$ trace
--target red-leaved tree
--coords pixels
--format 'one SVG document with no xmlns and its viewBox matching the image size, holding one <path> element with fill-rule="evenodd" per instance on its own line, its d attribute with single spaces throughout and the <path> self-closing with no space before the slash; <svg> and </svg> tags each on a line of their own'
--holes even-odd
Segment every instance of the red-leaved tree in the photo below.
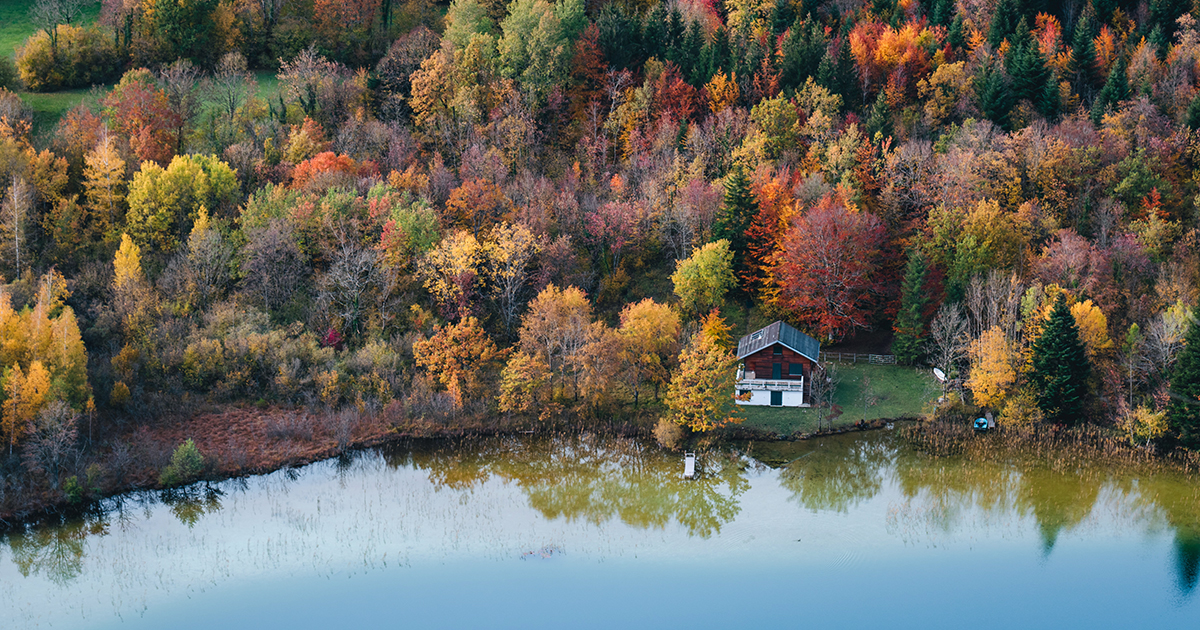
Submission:
<svg viewBox="0 0 1200 630">
<path fill-rule="evenodd" d="M 147 70 L 129 72 L 122 80 L 101 102 L 111 125 L 122 135 L 128 138 L 130 148 L 140 161 L 153 161 L 162 165 L 168 164 L 174 155 L 177 144 L 177 131 L 182 125 L 178 114 L 172 110 L 166 94 L 155 86 Z"/>
<path fill-rule="evenodd" d="M 773 300 L 780 309 L 788 313 L 803 326 L 826 340 L 840 340 L 856 329 L 865 327 L 876 290 L 873 278 L 885 232 L 882 222 L 872 214 L 848 208 L 843 199 L 827 196 L 812 209 L 794 218 L 775 260 L 771 280 L 775 290 Z"/>
</svg>

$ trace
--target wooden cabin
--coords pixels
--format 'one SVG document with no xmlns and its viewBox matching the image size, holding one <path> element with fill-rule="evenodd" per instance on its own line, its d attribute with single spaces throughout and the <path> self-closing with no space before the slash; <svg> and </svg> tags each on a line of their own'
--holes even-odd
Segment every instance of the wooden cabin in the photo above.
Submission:
<svg viewBox="0 0 1200 630">
<path fill-rule="evenodd" d="M 748 396 L 748 400 L 737 400 L 738 404 L 759 406 L 796 407 L 808 406 L 810 401 L 808 385 L 815 367 L 818 363 L 820 348 L 816 340 L 781 321 L 776 321 L 768 326 L 741 338 L 738 343 L 737 356 L 741 362 L 737 381 L 737 392 L 739 399 Z"/>
</svg>

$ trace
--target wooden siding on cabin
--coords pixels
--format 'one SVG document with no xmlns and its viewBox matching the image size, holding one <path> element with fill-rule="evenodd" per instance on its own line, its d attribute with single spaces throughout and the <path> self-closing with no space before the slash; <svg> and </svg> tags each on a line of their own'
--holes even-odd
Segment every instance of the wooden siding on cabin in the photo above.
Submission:
<svg viewBox="0 0 1200 630">
<path fill-rule="evenodd" d="M 806 380 L 810 376 L 813 363 L 805 357 L 780 344 L 776 344 L 762 349 L 744 358 L 743 363 L 747 374 L 753 370 L 755 379 L 773 379 L 772 372 L 773 364 L 781 363 L 781 376 L 779 380 L 799 380 L 801 375 L 789 375 L 789 365 L 800 363 L 803 367 L 803 376 Z M 780 348 L 783 352 L 778 355 L 774 353 L 775 348 Z"/>
</svg>

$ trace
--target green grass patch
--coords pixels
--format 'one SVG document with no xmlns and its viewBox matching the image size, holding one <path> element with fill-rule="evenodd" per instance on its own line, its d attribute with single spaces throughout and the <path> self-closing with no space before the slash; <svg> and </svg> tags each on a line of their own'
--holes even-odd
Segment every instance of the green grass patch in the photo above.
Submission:
<svg viewBox="0 0 1200 630">
<path fill-rule="evenodd" d="M 848 426 L 865 419 L 909 417 L 923 413 L 942 390 L 929 370 L 910 367 L 856 364 L 837 364 L 836 369 L 841 379 L 834 400 L 842 408 L 842 414 L 832 422 L 834 427 Z M 817 430 L 818 411 L 810 408 L 776 408 L 760 406 L 742 406 L 741 410 L 746 419 L 742 426 L 786 435 L 798 432 L 812 432 Z"/>
<path fill-rule="evenodd" d="M 3 0 L 0 4 L 0 55 L 6 55 L 14 57 L 16 48 L 23 44 L 27 38 L 36 32 L 36 28 L 29 18 L 29 12 L 35 0 Z M 98 18 L 102 4 L 97 1 L 85 7 L 82 15 L 77 24 L 82 25 L 90 24 Z"/>
<path fill-rule="evenodd" d="M 46 132 L 52 129 L 66 112 L 79 103 L 91 93 L 91 87 L 78 89 L 44 93 L 23 92 L 19 95 L 30 107 L 34 113 L 34 127 L 35 133 Z"/>
<path fill-rule="evenodd" d="M 257 96 L 273 103 L 277 101 L 277 95 L 280 90 L 279 82 L 276 71 L 270 70 L 257 70 L 253 72 L 257 85 Z"/>
</svg>

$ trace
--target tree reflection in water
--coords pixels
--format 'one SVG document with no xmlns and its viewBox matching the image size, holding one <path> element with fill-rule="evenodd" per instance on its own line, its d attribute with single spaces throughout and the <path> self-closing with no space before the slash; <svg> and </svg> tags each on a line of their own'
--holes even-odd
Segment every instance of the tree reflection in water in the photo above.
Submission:
<svg viewBox="0 0 1200 630">
<path fill-rule="evenodd" d="M 1114 502 L 1147 534 L 1165 527 L 1172 531 L 1177 580 L 1181 593 L 1191 593 L 1200 581 L 1200 481 L 1194 476 L 1147 472 L 1124 475 L 1099 464 L 1082 464 L 1068 470 L 1055 469 L 1040 461 L 976 462 L 954 457 L 935 458 L 904 448 L 896 449 L 896 479 L 907 502 L 889 515 L 908 532 L 932 524 L 945 533 L 964 526 L 965 514 L 977 510 L 988 516 L 1004 518 L 1012 514 L 1034 517 L 1044 554 L 1050 555 L 1061 534 L 1079 526 L 1093 513 L 1102 494 L 1111 493 Z"/>
<path fill-rule="evenodd" d="M 812 442 L 812 448 L 783 468 L 780 476 L 782 485 L 793 493 L 793 499 L 812 511 L 834 511 L 843 513 L 878 494 L 882 487 L 884 471 L 894 460 L 894 450 L 886 441 L 875 439 L 827 439 Z"/>
<path fill-rule="evenodd" d="M 182 523 L 192 528 L 204 514 L 217 512 L 221 507 L 220 498 L 224 493 L 220 490 L 207 484 L 197 484 L 192 486 L 164 491 L 162 498 L 163 502 L 168 505 L 173 515 Z"/>
<path fill-rule="evenodd" d="M 1102 477 L 1096 470 L 1057 471 L 1039 467 L 1027 467 L 1022 470 L 1016 492 L 1016 505 L 1022 514 L 1032 514 L 1037 523 L 1044 555 L 1049 555 L 1062 532 L 1072 529 L 1084 520 L 1092 511 L 1100 493 Z"/>
<path fill-rule="evenodd" d="M 466 491 L 494 476 L 517 486 L 528 496 L 529 504 L 547 518 L 582 519 L 598 525 L 615 518 L 629 525 L 642 528 L 663 528 L 674 519 L 694 535 L 708 538 L 739 514 L 738 498 L 749 486 L 743 459 L 727 451 L 701 452 L 699 476 L 691 480 L 682 479 L 682 458 L 638 440 L 587 436 L 568 438 L 483 440 L 464 443 L 416 445 L 412 450 L 389 457 L 389 465 L 412 465 L 427 472 L 432 483 L 436 486 Z"/>
<path fill-rule="evenodd" d="M 23 577 L 40 574 L 61 587 L 81 574 L 87 537 L 105 535 L 108 530 L 107 518 L 102 514 L 85 518 L 64 519 L 30 527 L 18 532 L 9 533 L 5 537 L 13 556 L 13 561 Z"/>
<path fill-rule="evenodd" d="M 960 532 L 973 536 L 973 527 L 1034 522 L 1043 553 L 1050 554 L 1061 536 L 1088 520 L 1148 536 L 1168 531 L 1173 535 L 1174 567 L 1179 592 L 1186 597 L 1200 584 L 1200 485 L 1197 478 L 1154 471 L 1124 474 L 1108 467 L 1075 462 L 1066 470 L 1033 459 L 979 462 L 957 457 L 932 457 L 909 448 L 893 434 L 877 433 L 844 436 L 788 446 L 801 449 L 799 456 L 779 471 L 778 480 L 794 502 L 813 512 L 847 513 L 885 492 L 889 495 L 888 531 L 905 539 Z M 431 441 L 398 445 L 383 452 L 387 466 L 409 468 L 427 476 L 436 491 L 461 492 L 464 500 L 481 484 L 501 482 L 521 490 L 529 505 L 546 518 L 601 524 L 619 521 L 633 527 L 666 529 L 677 523 L 693 536 L 712 537 L 740 514 L 743 495 L 749 488 L 748 461 L 729 450 L 700 452 L 698 478 L 682 480 L 683 458 L 640 440 L 586 436 L 527 439 L 495 438 L 455 442 Z M 201 516 L 221 510 L 224 493 L 254 492 L 243 479 L 164 492 L 140 492 L 114 497 L 86 516 L 23 528 L 0 538 L 11 550 L 14 565 L 23 576 L 40 575 L 62 586 L 82 572 L 88 537 L 137 526 L 139 510 L 149 520 L 154 505 L 165 504 L 179 522 L 202 531 Z M 339 477 L 368 473 L 348 460 L 337 467 Z M 275 478 L 263 477 L 264 483 L 290 484 L 302 475 L 297 470 Z"/>
<path fill-rule="evenodd" d="M 1157 511 L 1165 523 L 1174 533 L 1173 545 L 1178 588 L 1183 595 L 1191 593 L 1200 581 L 1200 486 L 1195 477 L 1183 477 L 1171 474 L 1158 474 L 1133 482 L 1126 482 L 1129 492 L 1136 497 L 1145 505 Z"/>
</svg>

